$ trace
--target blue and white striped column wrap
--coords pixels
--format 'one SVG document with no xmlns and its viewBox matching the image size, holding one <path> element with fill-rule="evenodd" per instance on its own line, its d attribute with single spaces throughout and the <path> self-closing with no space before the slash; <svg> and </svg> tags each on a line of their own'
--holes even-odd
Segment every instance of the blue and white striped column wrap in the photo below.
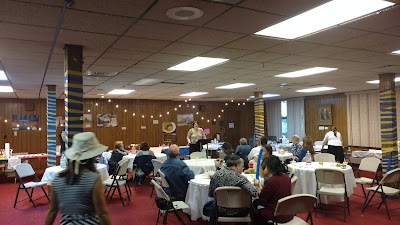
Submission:
<svg viewBox="0 0 400 225">
<path fill-rule="evenodd" d="M 68 138 L 68 147 L 71 147 L 72 143 L 72 139 L 74 135 L 78 133 L 83 132 L 83 77 L 82 72 L 70 70 L 66 70 L 64 75 L 65 83 L 65 130 L 67 134 Z"/>
<path fill-rule="evenodd" d="M 47 155 L 48 153 L 47 162 L 47 167 L 56 166 L 56 86 L 54 85 L 48 85 L 47 88 Z"/>
</svg>

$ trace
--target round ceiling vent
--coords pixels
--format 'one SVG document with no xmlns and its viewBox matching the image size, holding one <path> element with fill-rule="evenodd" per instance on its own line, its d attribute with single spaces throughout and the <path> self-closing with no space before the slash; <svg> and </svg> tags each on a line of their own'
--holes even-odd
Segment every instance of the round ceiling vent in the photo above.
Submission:
<svg viewBox="0 0 400 225">
<path fill-rule="evenodd" d="M 166 11 L 166 15 L 171 18 L 176 20 L 180 20 L 184 21 L 185 20 L 192 20 L 197 19 L 203 16 L 204 12 L 201 9 L 193 7 L 174 7 L 176 8 L 172 8 Z"/>
</svg>

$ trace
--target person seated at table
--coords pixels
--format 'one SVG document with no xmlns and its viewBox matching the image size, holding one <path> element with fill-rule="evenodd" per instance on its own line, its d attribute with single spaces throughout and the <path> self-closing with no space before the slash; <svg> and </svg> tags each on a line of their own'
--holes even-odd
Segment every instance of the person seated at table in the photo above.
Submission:
<svg viewBox="0 0 400 225">
<path fill-rule="evenodd" d="M 301 154 L 302 146 L 300 143 L 300 140 L 298 135 L 293 135 L 292 138 L 292 145 L 289 149 L 289 152 L 293 154 L 293 156 L 299 158 L 300 154 Z"/>
<path fill-rule="evenodd" d="M 277 203 L 279 199 L 286 197 L 291 195 L 291 182 L 289 177 L 281 171 L 283 168 L 280 159 L 276 156 L 273 155 L 266 158 L 266 167 L 272 175 L 269 179 L 265 181 L 264 185 L 259 195 L 259 200 L 255 200 L 253 203 L 255 210 L 255 224 L 266 224 L 270 220 L 280 223 L 285 223 L 293 219 L 293 216 L 275 216 L 274 214 Z M 263 208 L 257 210 L 258 206 L 262 206 Z"/>
<path fill-rule="evenodd" d="M 312 161 L 314 161 L 314 157 L 313 157 L 315 153 L 313 147 L 313 141 L 310 136 L 305 136 L 303 139 L 303 143 L 302 147 L 303 147 L 299 156 L 296 160 L 298 162 L 302 162 L 308 151 L 309 151 L 312 157 Z"/>
<path fill-rule="evenodd" d="M 214 198 L 214 194 L 215 190 L 219 187 L 232 186 L 240 187 L 244 189 L 250 193 L 252 197 L 257 197 L 257 189 L 245 176 L 241 175 L 243 171 L 244 167 L 244 161 L 238 156 L 234 154 L 226 157 L 225 161 L 226 165 L 223 165 L 221 169 L 216 172 L 212 177 L 210 182 L 209 191 L 209 196 Z M 249 209 L 233 209 L 219 208 L 218 215 L 223 216 L 244 216 L 249 213 Z M 211 217 L 210 220 L 215 222 L 215 212 L 210 214 Z M 215 200 L 212 206 L 214 212 L 215 210 Z"/>
<path fill-rule="evenodd" d="M 180 200 L 184 200 L 186 196 L 187 189 L 189 184 L 188 182 L 195 177 L 194 173 L 186 164 L 186 163 L 176 157 L 179 155 L 179 148 L 175 143 L 169 147 L 168 153 L 169 157 L 162 165 L 160 169 L 165 175 L 171 188 L 164 188 L 165 192 L 169 195 L 173 196 Z"/>
<path fill-rule="evenodd" d="M 113 150 L 110 158 L 108 161 L 108 172 L 109 174 L 113 174 L 116 169 L 117 169 L 119 160 L 122 160 L 123 156 L 128 155 L 128 152 L 122 147 L 124 146 L 122 141 L 116 141 L 115 143 L 114 150 Z"/>
<path fill-rule="evenodd" d="M 260 150 L 261 152 L 262 146 L 263 146 L 267 144 L 268 140 L 269 139 L 265 136 L 262 136 L 258 141 L 258 146 L 253 148 L 248 155 L 248 159 L 249 161 L 253 160 L 257 155 L 258 157 Z"/>
<path fill-rule="evenodd" d="M 259 169 L 259 173 L 260 177 L 264 178 L 264 182 L 265 181 L 272 176 L 272 174 L 268 172 L 268 168 L 266 166 L 266 162 L 268 157 L 272 155 L 272 146 L 268 144 L 267 144 L 263 146 L 263 149 L 260 162 L 262 162 L 259 164 L 261 164 Z M 258 167 L 258 164 L 257 165 Z"/>
<path fill-rule="evenodd" d="M 156 159 L 156 158 L 153 151 L 149 150 L 150 148 L 147 142 L 142 142 L 140 145 L 140 149 L 141 151 L 136 154 L 133 164 L 137 166 L 138 167 L 136 173 L 136 180 L 140 185 L 143 184 L 146 178 L 154 169 L 152 162 L 152 159 Z"/>
<path fill-rule="evenodd" d="M 244 161 L 244 165 L 245 169 L 248 169 L 248 159 L 247 157 L 251 150 L 250 144 L 249 146 L 247 143 L 247 139 L 245 138 L 241 138 L 239 141 L 240 144 L 236 147 L 235 152 L 235 154 L 242 158 Z"/>
<path fill-rule="evenodd" d="M 233 150 L 232 146 L 229 142 L 225 142 L 221 147 L 222 153 L 220 156 L 220 158 L 224 158 L 225 161 L 226 157 L 230 156 L 230 155 L 234 154 L 235 151 Z"/>
<path fill-rule="evenodd" d="M 45 225 L 52 225 L 56 218 L 58 211 L 61 210 L 61 220 L 59 224 L 76 224 L 111 225 L 111 221 L 104 195 L 104 191 L 102 179 L 97 171 L 94 163 L 97 156 L 109 148 L 99 143 L 94 133 L 90 132 L 85 132 L 74 135 L 72 147 L 67 150 L 64 155 L 69 159 L 68 168 L 55 175 L 49 195 L 51 200 L 49 206 L 46 217 Z"/>
</svg>

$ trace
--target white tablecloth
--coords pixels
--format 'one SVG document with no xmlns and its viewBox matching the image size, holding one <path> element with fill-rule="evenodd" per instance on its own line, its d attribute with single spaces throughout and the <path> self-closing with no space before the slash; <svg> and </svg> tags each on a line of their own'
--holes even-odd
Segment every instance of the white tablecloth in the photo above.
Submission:
<svg viewBox="0 0 400 225">
<path fill-rule="evenodd" d="M 294 174 L 298 177 L 294 190 L 294 194 L 311 194 L 316 196 L 316 185 L 315 168 L 325 168 L 332 169 L 344 172 L 346 185 L 347 195 L 349 196 L 353 194 L 353 190 L 356 186 L 355 178 L 351 166 L 347 165 L 346 169 L 342 169 L 338 167 L 335 167 L 336 163 L 325 163 L 321 167 L 318 162 L 314 162 L 310 165 L 308 165 L 304 162 L 298 162 L 300 163 L 292 164 L 288 165 L 289 169 L 294 170 Z M 339 199 L 330 197 L 329 199 L 325 198 L 327 196 L 321 196 L 321 200 L 324 204 L 329 201 L 343 201 L 343 198 Z M 343 185 L 337 185 L 337 187 L 343 187 Z"/>
<path fill-rule="evenodd" d="M 46 168 L 46 169 L 41 180 L 41 181 L 50 183 L 54 180 L 55 176 L 57 173 L 62 171 L 64 169 L 60 167 L 62 166 L 53 166 L 55 167 L 50 167 Z M 101 176 L 103 181 L 107 180 L 109 177 L 108 171 L 107 169 L 107 165 L 103 164 L 98 164 L 96 163 L 95 165 L 97 170 Z"/>
<path fill-rule="evenodd" d="M 202 214 L 203 210 L 203 206 L 213 198 L 208 197 L 209 188 L 210 182 L 210 178 L 204 174 L 197 174 L 195 178 L 190 181 L 187 192 L 185 202 L 189 207 L 189 209 L 184 211 L 189 214 L 190 214 L 191 220 L 194 221 L 201 217 L 204 220 L 208 220 L 208 218 Z M 255 174 L 242 174 L 249 179 L 252 184 L 255 178 Z"/>
<path fill-rule="evenodd" d="M 208 150 L 219 150 L 220 148 L 223 144 L 223 142 L 218 142 L 220 143 L 208 143 Z M 207 149 L 207 144 L 202 146 L 204 147 L 202 148 Z"/>
<path fill-rule="evenodd" d="M 13 169 L 14 167 L 15 166 L 21 164 L 21 159 L 16 157 L 11 157 L 13 158 L 9 158 L 8 161 L 8 169 Z"/>
<path fill-rule="evenodd" d="M 187 165 L 194 173 L 195 175 L 203 173 L 209 171 L 216 171 L 215 162 L 215 160 L 213 159 L 193 159 L 189 160 L 184 160 L 184 161 Z"/>
<path fill-rule="evenodd" d="M 281 154 L 277 151 L 274 151 L 273 154 L 274 155 L 278 157 L 280 157 L 278 158 L 282 161 L 285 161 L 287 159 L 291 159 L 293 156 L 293 154 L 288 152 L 283 153 L 285 154 Z"/>
<path fill-rule="evenodd" d="M 377 158 L 382 159 L 382 150 L 375 150 L 371 149 L 367 151 L 353 151 L 352 153 L 352 157 L 358 158 L 373 157 Z"/>
<path fill-rule="evenodd" d="M 315 152 L 321 152 L 322 149 L 322 145 L 314 145 L 313 148 Z M 324 151 L 326 149 L 327 151 L 328 147 L 326 144 L 324 147 Z"/>
<path fill-rule="evenodd" d="M 129 169 L 132 169 L 133 167 L 133 163 L 136 156 L 136 154 L 131 154 L 124 156 L 123 159 L 128 159 L 130 160 L 128 166 Z M 162 162 L 166 161 L 167 159 L 167 155 L 163 153 L 154 153 L 156 158 Z"/>
</svg>

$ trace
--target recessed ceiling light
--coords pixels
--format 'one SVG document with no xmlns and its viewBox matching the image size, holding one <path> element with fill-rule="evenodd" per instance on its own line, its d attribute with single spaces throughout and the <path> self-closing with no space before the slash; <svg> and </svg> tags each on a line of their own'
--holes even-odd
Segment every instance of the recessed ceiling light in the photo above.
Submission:
<svg viewBox="0 0 400 225">
<path fill-rule="evenodd" d="M 4 71 L 2 70 L 0 70 L 0 80 L 8 80 L 6 75 Z"/>
<path fill-rule="evenodd" d="M 305 92 L 303 93 L 316 92 L 327 91 L 337 89 L 333 87 L 316 87 L 314 88 L 310 88 L 298 90 L 295 92 Z"/>
<path fill-rule="evenodd" d="M 381 82 L 378 80 L 372 80 L 370 81 L 366 81 L 366 83 L 373 84 L 378 84 Z M 400 81 L 400 77 L 398 77 L 394 79 L 395 82 L 399 82 Z"/>
<path fill-rule="evenodd" d="M 391 52 L 393 54 L 400 55 L 400 50 L 395 51 Z"/>
<path fill-rule="evenodd" d="M 254 83 L 236 83 L 232 84 L 216 87 L 216 89 L 234 89 L 244 87 L 255 85 Z"/>
<path fill-rule="evenodd" d="M 307 69 L 291 72 L 278 75 L 275 75 L 275 77 L 283 77 L 292 78 L 308 76 L 316 74 L 324 73 L 336 70 L 339 68 L 318 67 L 315 67 Z"/>
<path fill-rule="evenodd" d="M 169 68 L 167 69 L 170 70 L 190 71 L 197 71 L 203 69 L 219 64 L 223 63 L 229 60 L 230 59 L 220 58 L 200 57 L 196 57 L 189 60 Z"/>
<path fill-rule="evenodd" d="M 135 90 L 121 89 L 115 89 L 111 91 L 106 94 L 119 95 L 123 95 L 128 94 L 134 91 Z"/>
<path fill-rule="evenodd" d="M 193 7 L 175 7 L 170 9 L 169 8 L 166 12 L 166 15 L 171 18 L 177 20 L 184 20 L 182 21 L 188 20 L 192 20 L 197 19 L 203 16 L 204 12 L 201 9 Z"/>
<path fill-rule="evenodd" d="M 14 92 L 13 88 L 10 86 L 0 86 L 0 92 L 5 92 L 3 93 L 8 92 L 6 93 L 10 92 Z"/>
<path fill-rule="evenodd" d="M 358 18 L 394 5 L 396 3 L 380 0 L 333 0 L 296 16 L 262 30 L 255 33 L 257 35 L 269 36 L 286 39 L 293 39 L 317 32 L 348 21 Z"/>
<path fill-rule="evenodd" d="M 263 94 L 263 98 L 267 98 L 280 96 L 280 94 Z M 250 96 L 249 99 L 253 99 L 254 97 L 255 96 Z"/>
<path fill-rule="evenodd" d="M 208 92 L 190 92 L 188 93 L 182 94 L 179 96 L 191 97 L 203 95 L 208 94 Z"/>
<path fill-rule="evenodd" d="M 158 79 L 142 79 L 137 81 L 133 83 L 132 84 L 132 85 L 143 86 L 147 86 L 155 84 L 160 82 L 160 80 Z"/>
</svg>

